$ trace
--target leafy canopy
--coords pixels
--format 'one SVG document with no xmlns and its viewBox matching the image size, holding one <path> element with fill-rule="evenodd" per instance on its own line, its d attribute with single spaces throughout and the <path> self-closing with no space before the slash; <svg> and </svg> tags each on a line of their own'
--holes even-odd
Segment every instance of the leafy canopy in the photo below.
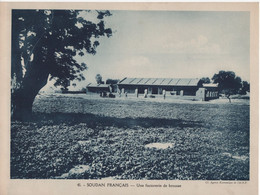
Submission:
<svg viewBox="0 0 260 195">
<path fill-rule="evenodd" d="M 83 56 L 86 52 L 95 55 L 97 46 L 99 45 L 97 39 L 103 36 L 111 37 L 113 31 L 109 28 L 105 28 L 104 17 L 111 15 L 109 11 L 93 11 L 71 10 L 12 10 L 12 80 L 15 79 L 17 86 L 23 86 L 23 80 L 39 73 L 50 75 L 50 79 L 55 79 L 55 86 L 62 86 L 65 88 L 68 86 L 70 81 L 75 79 L 80 81 L 85 79 L 81 72 L 87 68 L 85 63 L 80 64 L 73 58 L 77 55 Z M 98 22 L 94 23 L 80 16 L 82 12 L 92 12 L 96 13 L 96 17 Z"/>
<path fill-rule="evenodd" d="M 219 90 L 227 94 L 234 94 L 238 93 L 238 92 L 242 86 L 241 82 L 242 82 L 241 78 L 237 76 L 236 75 L 233 71 L 219 71 L 219 73 L 215 74 L 214 75 L 212 78 L 213 82 L 219 84 Z"/>
<path fill-rule="evenodd" d="M 102 76 L 99 74 L 98 73 L 95 77 L 97 84 L 104 84 L 103 79 L 102 81 Z"/>
<path fill-rule="evenodd" d="M 120 80 L 118 79 L 107 79 L 106 82 L 106 84 L 110 84 L 114 85 L 118 83 Z"/>
<path fill-rule="evenodd" d="M 210 83 L 210 79 L 208 77 L 204 77 L 199 80 L 203 83 L 207 83 L 206 84 Z"/>
</svg>

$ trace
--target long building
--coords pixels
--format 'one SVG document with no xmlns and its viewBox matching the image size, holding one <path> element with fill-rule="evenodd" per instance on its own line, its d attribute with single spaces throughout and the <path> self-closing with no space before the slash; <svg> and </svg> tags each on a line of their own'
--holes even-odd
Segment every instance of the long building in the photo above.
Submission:
<svg viewBox="0 0 260 195">
<path fill-rule="evenodd" d="M 196 78 L 123 78 L 118 84 L 118 88 L 121 93 L 128 93 L 143 94 L 147 93 L 147 95 L 152 94 L 162 95 L 181 96 L 193 96 L 194 99 L 205 100 L 214 99 L 219 97 L 219 93 L 217 84 L 204 85 L 200 79 Z"/>
<path fill-rule="evenodd" d="M 125 78 L 117 83 L 117 87 L 113 86 L 118 90 L 112 90 L 112 85 L 106 84 L 91 84 L 87 85 L 87 93 L 106 93 L 117 92 L 119 93 L 119 97 L 135 94 L 137 98 L 139 94 L 144 94 L 144 97 L 154 96 L 160 96 L 176 98 L 189 98 L 193 100 L 201 100 L 205 101 L 213 99 L 219 98 L 219 91 L 218 84 L 203 84 L 201 80 L 197 78 Z"/>
</svg>

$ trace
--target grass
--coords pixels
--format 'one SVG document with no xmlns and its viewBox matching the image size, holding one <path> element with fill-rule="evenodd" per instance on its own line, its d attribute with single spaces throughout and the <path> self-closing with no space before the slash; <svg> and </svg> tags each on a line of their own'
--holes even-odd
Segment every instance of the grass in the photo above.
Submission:
<svg viewBox="0 0 260 195">
<path fill-rule="evenodd" d="M 67 174 L 66 178 L 75 179 L 99 179 L 110 177 L 117 179 L 136 179 L 203 180 L 249 180 L 249 108 L 248 103 L 242 104 L 228 103 L 224 104 L 200 103 L 179 103 L 144 101 L 133 101 L 113 99 L 102 99 L 74 98 L 65 95 L 57 97 L 53 96 L 48 97 L 42 96 L 36 99 L 33 109 L 35 114 L 30 120 L 21 122 L 17 121 L 11 121 L 11 178 L 39 178 L 43 179 L 58 178 L 63 174 L 68 172 L 77 165 L 89 165 L 89 169 L 79 174 Z M 172 143 L 174 147 L 165 149 L 148 148 L 144 146 L 151 143 Z"/>
</svg>

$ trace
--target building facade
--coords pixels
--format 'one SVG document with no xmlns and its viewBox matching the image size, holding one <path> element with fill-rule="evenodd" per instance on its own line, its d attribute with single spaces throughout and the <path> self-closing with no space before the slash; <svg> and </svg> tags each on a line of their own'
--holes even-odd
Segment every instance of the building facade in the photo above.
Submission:
<svg viewBox="0 0 260 195">
<path fill-rule="evenodd" d="M 175 97 L 189 97 L 193 99 L 205 101 L 212 99 L 215 99 L 219 97 L 219 93 L 217 84 L 203 84 L 201 80 L 196 78 L 123 78 L 118 84 L 118 91 L 121 93 L 136 94 L 138 97 L 138 94 L 147 94 L 147 96 L 152 95 L 159 95 Z"/>
<path fill-rule="evenodd" d="M 120 81 L 117 84 L 116 90 L 112 90 L 112 85 L 108 84 L 88 84 L 86 88 L 86 94 L 101 93 L 113 93 L 117 92 L 119 95 L 119 97 L 125 97 L 132 94 L 136 96 L 142 95 L 145 97 L 152 97 L 161 96 L 165 98 L 167 97 L 176 98 L 181 98 L 185 99 L 198 100 L 206 101 L 219 98 L 219 93 L 218 84 L 203 84 L 201 80 L 196 78 L 125 78 Z"/>
<path fill-rule="evenodd" d="M 86 93 L 95 93 L 108 92 L 108 93 L 112 91 L 111 85 L 107 84 L 95 84 L 89 83 L 86 88 Z"/>
</svg>

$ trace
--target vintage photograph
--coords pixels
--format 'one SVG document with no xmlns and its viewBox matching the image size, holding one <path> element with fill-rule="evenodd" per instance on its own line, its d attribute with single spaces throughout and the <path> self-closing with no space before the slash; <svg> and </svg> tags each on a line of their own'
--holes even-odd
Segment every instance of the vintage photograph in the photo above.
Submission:
<svg viewBox="0 0 260 195">
<path fill-rule="evenodd" d="M 11 14 L 11 109 L 10 154 L 10 179 L 46 179 L 131 180 L 200 180 L 250 181 L 250 11 L 225 11 L 125 10 L 38 9 L 12 9 Z"/>
</svg>

